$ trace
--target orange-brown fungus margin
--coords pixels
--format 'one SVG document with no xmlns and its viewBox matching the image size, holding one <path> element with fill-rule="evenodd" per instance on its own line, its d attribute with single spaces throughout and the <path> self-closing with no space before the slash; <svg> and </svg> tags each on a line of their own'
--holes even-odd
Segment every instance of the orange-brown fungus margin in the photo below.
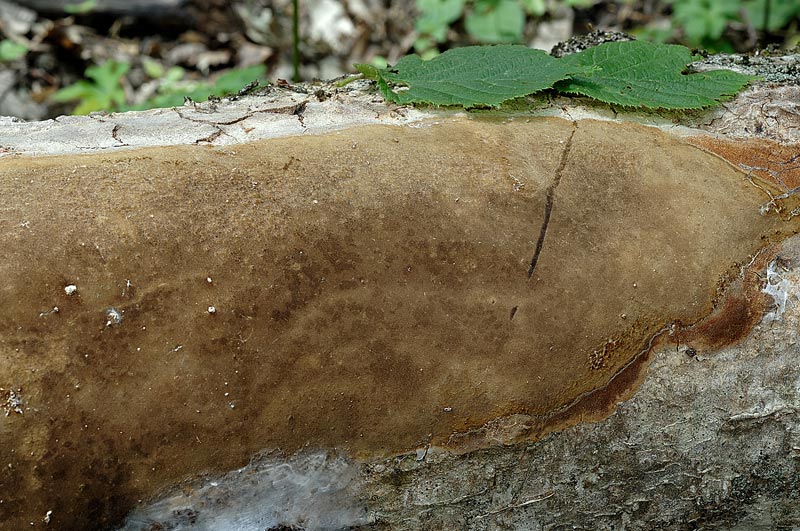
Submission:
<svg viewBox="0 0 800 531">
<path fill-rule="evenodd" d="M 728 140 L 719 139 L 711 136 L 693 136 L 686 139 L 688 143 L 695 145 L 718 155 L 743 171 L 770 183 L 780 189 L 792 189 L 800 186 L 800 145 L 788 145 L 765 139 L 750 139 Z"/>
<path fill-rule="evenodd" d="M 598 421 L 612 413 L 618 403 L 631 397 L 644 379 L 651 354 L 669 346 L 686 355 L 706 355 L 742 341 L 761 319 L 773 300 L 762 291 L 764 284 L 762 273 L 771 260 L 776 258 L 776 245 L 767 245 L 747 264 L 742 267 L 738 276 L 727 282 L 722 282 L 718 291 L 720 295 L 711 314 L 696 323 L 684 325 L 679 322 L 669 323 L 643 346 L 639 354 L 604 386 L 590 392 L 562 410 L 548 416 L 535 432 L 537 437 L 585 421 Z"/>
<path fill-rule="evenodd" d="M 711 315 L 694 325 L 677 328 L 668 338 L 670 342 L 679 346 L 684 345 L 700 353 L 713 352 L 737 343 L 745 338 L 751 330 L 761 319 L 765 312 L 774 301 L 762 291 L 764 286 L 763 273 L 770 261 L 776 258 L 776 246 L 771 245 L 766 247 L 744 268 L 740 276 L 732 281 L 725 289 L 720 302 Z"/>
<path fill-rule="evenodd" d="M 20 396 L 25 415 L 10 411 L 0 425 L 0 529 L 26 529 L 50 511 L 52 529 L 113 528 L 136 503 L 193 475 L 233 470 L 263 449 L 338 448 L 360 457 L 379 457 L 427 444 L 441 444 L 500 419 L 542 419 L 516 430 L 516 437 L 533 437 L 565 421 L 563 410 L 583 397 L 592 397 L 591 407 L 570 413 L 572 419 L 608 409 L 618 386 L 634 386 L 643 362 L 642 350 L 668 323 L 697 323 L 714 310 L 721 278 L 731 278 L 763 248 L 791 231 L 778 216 L 759 214 L 764 194 L 725 161 L 651 128 L 602 122 L 523 118 L 505 123 L 452 119 L 419 127 L 368 126 L 325 135 L 275 139 L 225 148 L 169 147 L 85 156 L 0 159 L 0 249 L 0 386 Z M 740 331 L 726 324 L 721 336 Z"/>
</svg>

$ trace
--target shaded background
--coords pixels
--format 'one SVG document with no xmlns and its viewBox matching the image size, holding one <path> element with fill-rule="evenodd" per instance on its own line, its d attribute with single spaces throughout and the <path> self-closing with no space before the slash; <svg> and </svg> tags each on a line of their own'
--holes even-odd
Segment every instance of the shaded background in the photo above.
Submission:
<svg viewBox="0 0 800 531">
<path fill-rule="evenodd" d="M 14 0 L 0 0 L 0 114 L 32 121 L 62 115 L 183 105 L 186 97 L 196 101 L 233 94 L 252 81 L 268 82 L 327 79 L 353 72 L 352 63 L 392 64 L 405 54 L 418 53 L 426 59 L 454 46 L 503 42 L 520 43 L 550 51 L 556 43 L 594 30 L 627 32 L 637 38 L 660 42 L 673 42 L 712 52 L 738 52 L 781 53 L 780 49 L 797 51 L 800 0 L 299 0 L 298 38 L 293 34 L 293 0 Z M 298 76 L 293 70 L 293 49 L 296 41 L 299 57 Z"/>
</svg>

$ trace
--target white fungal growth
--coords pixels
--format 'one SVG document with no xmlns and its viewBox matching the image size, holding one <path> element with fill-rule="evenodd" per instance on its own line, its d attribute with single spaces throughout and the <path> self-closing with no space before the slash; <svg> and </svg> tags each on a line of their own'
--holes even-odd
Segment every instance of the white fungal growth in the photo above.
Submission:
<svg viewBox="0 0 800 531">
<path fill-rule="evenodd" d="M 797 294 L 794 284 L 790 280 L 791 272 L 784 269 L 780 264 L 778 260 L 774 260 L 768 266 L 766 272 L 767 282 L 762 292 L 771 296 L 774 300 L 774 309 L 763 316 L 763 323 L 767 324 L 772 322 L 781 320 L 782 315 L 791 304 L 793 299 Z"/>
<path fill-rule="evenodd" d="M 73 295 L 77 290 L 77 286 L 73 285 L 75 284 L 71 284 L 64 287 L 64 292 L 69 296 Z"/>
<path fill-rule="evenodd" d="M 0 405 L 5 411 L 5 416 L 8 417 L 12 412 L 20 415 L 24 415 L 24 404 L 18 390 L 10 389 L 7 391 L 0 387 L 0 400 L 3 400 Z"/>
<path fill-rule="evenodd" d="M 274 455 L 256 457 L 246 466 L 216 477 L 201 477 L 188 488 L 180 488 L 148 505 L 141 504 L 129 515 L 121 530 L 164 529 L 202 531 L 232 531 L 278 529 L 332 530 L 355 528 L 370 522 L 361 502 L 352 494 L 358 490 L 359 466 L 345 457 L 321 452 L 299 454 L 286 458 Z"/>
<path fill-rule="evenodd" d="M 122 319 L 123 317 L 121 312 L 115 308 L 111 307 L 106 310 L 106 316 L 107 318 L 106 327 L 114 325 L 115 326 L 121 324 Z"/>
<path fill-rule="evenodd" d="M 215 306 L 210 306 L 207 308 L 207 312 L 210 314 L 214 314 L 216 313 L 216 309 Z"/>
</svg>

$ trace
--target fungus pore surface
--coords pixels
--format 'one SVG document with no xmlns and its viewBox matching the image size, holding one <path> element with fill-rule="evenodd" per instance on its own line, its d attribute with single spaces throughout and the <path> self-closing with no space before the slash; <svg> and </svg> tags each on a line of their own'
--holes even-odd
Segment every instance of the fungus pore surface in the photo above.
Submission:
<svg viewBox="0 0 800 531">
<path fill-rule="evenodd" d="M 224 148 L 192 147 L 153 148 L 95 155 L 0 159 L 0 194 L 4 199 L 0 221 L 0 385 L 8 414 L 0 424 L 0 528 L 21 529 L 52 510 L 52 525 L 65 530 L 116 526 L 135 504 L 194 474 L 231 470 L 264 449 L 335 448 L 363 458 L 379 457 L 430 444 L 466 449 L 492 443 L 464 436 L 501 419 L 524 419 L 499 430 L 495 442 L 540 437 L 576 403 L 602 391 L 671 324 L 693 325 L 712 313 L 724 287 L 759 251 L 791 231 L 777 215 L 758 213 L 766 195 L 725 161 L 659 131 L 635 125 L 539 118 L 493 121 L 453 118 L 411 127 L 367 126 L 324 135 L 283 138 Z M 604 392 L 587 409 L 606 412 L 620 394 Z M 8 408 L 14 395 L 24 414 Z"/>
</svg>

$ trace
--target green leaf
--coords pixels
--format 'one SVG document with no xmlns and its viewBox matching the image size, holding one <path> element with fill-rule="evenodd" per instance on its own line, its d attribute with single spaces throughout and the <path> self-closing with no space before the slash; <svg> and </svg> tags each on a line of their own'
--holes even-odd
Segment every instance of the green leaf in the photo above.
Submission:
<svg viewBox="0 0 800 531">
<path fill-rule="evenodd" d="M 371 63 L 374 66 L 378 68 L 385 68 L 388 66 L 388 62 L 386 58 L 383 56 L 377 55 L 372 58 Z"/>
<path fill-rule="evenodd" d="M 93 111 L 102 110 L 111 111 L 123 106 L 125 102 L 125 96 L 121 80 L 130 68 L 129 64 L 109 60 L 102 65 L 88 67 L 85 72 L 86 79 L 81 80 L 56 92 L 52 97 L 53 101 L 64 102 L 78 100 L 80 104 L 73 110 L 73 114 L 87 114 Z"/>
<path fill-rule="evenodd" d="M 172 66 L 165 72 L 163 80 L 166 84 L 172 84 L 177 82 L 181 80 L 185 75 L 185 71 L 182 67 L 178 66 Z"/>
<path fill-rule="evenodd" d="M 380 71 L 386 69 L 381 69 L 371 64 L 361 63 L 357 63 L 353 65 L 359 73 L 360 73 L 367 79 L 375 81 L 379 79 L 380 75 Z"/>
<path fill-rule="evenodd" d="M 58 102 L 66 102 L 78 100 L 79 104 L 73 109 L 72 113 L 76 115 L 84 115 L 94 111 L 103 110 L 108 110 L 112 108 L 112 99 L 108 94 L 101 90 L 94 84 L 86 80 L 80 80 L 80 81 L 61 89 L 52 95 L 52 100 Z"/>
<path fill-rule="evenodd" d="M 81 80 L 73 84 L 63 88 L 54 93 L 51 97 L 53 101 L 60 102 L 67 102 L 80 99 L 94 95 L 96 91 L 95 86 L 86 80 Z"/>
<path fill-rule="evenodd" d="M 561 92 L 585 95 L 607 103 L 633 107 L 676 109 L 700 108 L 714 105 L 731 97 L 749 82 L 758 78 L 740 74 L 727 70 L 720 70 L 684 75 L 685 66 L 692 61 L 690 50 L 682 46 L 672 45 L 658 45 L 640 41 L 606 43 L 563 58 L 564 62 L 576 68 L 595 67 L 595 70 L 558 83 L 555 87 Z"/>
<path fill-rule="evenodd" d="M 117 90 L 121 90 L 120 82 L 122 77 L 127 73 L 130 68 L 129 63 L 123 63 L 112 60 L 108 60 L 99 66 L 91 66 L 86 69 L 85 74 L 86 77 L 94 80 L 100 90 L 110 92 Z"/>
<path fill-rule="evenodd" d="M 354 65 L 366 78 L 374 80 L 386 99 L 400 104 L 427 103 L 438 105 L 486 106 L 495 107 L 507 100 L 541 91 L 554 86 L 560 92 L 585 95 L 600 101 L 624 106 L 675 109 L 692 109 L 714 105 L 734 95 L 749 82 L 759 78 L 724 70 L 690 74 L 684 71 L 693 58 L 689 49 L 681 46 L 653 44 L 640 41 L 607 43 L 557 60 L 541 51 L 517 45 L 481 46 L 452 49 L 427 62 L 416 55 L 403 57 L 394 67 L 378 68 L 372 65 Z"/>
<path fill-rule="evenodd" d="M 28 47 L 10 40 L 2 40 L 0 43 L 0 62 L 5 62 L 15 60 L 21 58 L 28 52 Z"/>
<path fill-rule="evenodd" d="M 390 89 L 384 76 L 388 71 L 388 69 L 381 69 L 369 64 L 355 64 L 354 66 L 357 70 L 360 73 L 367 79 L 375 81 L 384 98 L 390 101 L 396 101 L 394 92 Z"/>
<path fill-rule="evenodd" d="M 232 69 L 228 70 L 216 78 L 210 95 L 222 96 L 227 94 L 236 92 L 249 83 L 266 74 L 266 67 L 261 64 L 248 67 Z M 202 97 L 207 98 L 208 94 Z"/>
<path fill-rule="evenodd" d="M 465 107 L 486 106 L 496 107 L 506 100 L 527 95 L 551 87 L 555 82 L 575 73 L 584 72 L 586 68 L 557 60 L 541 50 L 531 49 L 521 45 L 500 45 L 496 46 L 474 46 L 449 50 L 429 61 L 424 61 L 417 55 L 404 56 L 393 68 L 381 69 L 357 65 L 358 70 L 368 78 L 376 80 L 379 88 L 386 98 L 399 104 L 418 103 L 428 103 L 436 105 L 461 105 Z M 407 90 L 391 91 L 389 83 L 408 86 Z"/>
<path fill-rule="evenodd" d="M 185 75 L 184 69 L 177 67 L 172 67 L 166 71 L 164 78 L 165 82 L 159 89 L 157 95 L 137 105 L 123 106 L 122 110 L 138 110 L 179 106 L 183 104 L 185 98 L 189 98 L 194 101 L 199 102 L 207 100 L 210 96 L 224 96 L 236 92 L 253 80 L 264 76 L 266 72 L 264 65 L 255 65 L 250 67 L 228 70 L 217 77 L 213 85 L 207 82 L 191 83 L 177 81 Z"/>
<path fill-rule="evenodd" d="M 518 0 L 478 0 L 475 5 L 473 11 L 465 18 L 465 26 L 469 34 L 478 41 L 489 43 L 514 42 L 520 41 L 523 33 L 525 21 L 525 14 Z"/>
<path fill-rule="evenodd" d="M 65 5 L 63 9 L 66 13 L 73 14 L 86 14 L 90 12 L 95 9 L 98 0 L 86 0 L 76 4 L 69 4 Z"/>
<path fill-rule="evenodd" d="M 142 60 L 142 66 L 147 76 L 153 79 L 158 79 L 162 77 L 165 73 L 165 69 L 163 65 L 159 62 L 149 57 L 144 57 Z"/>
</svg>

